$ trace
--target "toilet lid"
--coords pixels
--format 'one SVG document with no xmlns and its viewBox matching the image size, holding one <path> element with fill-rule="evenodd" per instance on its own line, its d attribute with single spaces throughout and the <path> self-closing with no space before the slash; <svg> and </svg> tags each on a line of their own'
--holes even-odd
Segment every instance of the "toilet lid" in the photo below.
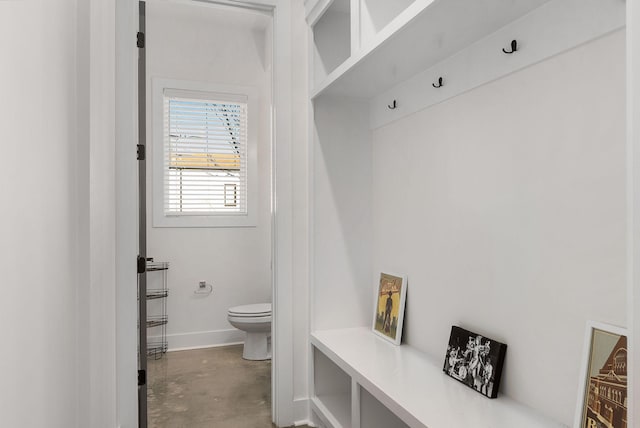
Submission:
<svg viewBox="0 0 640 428">
<path fill-rule="evenodd" d="M 271 315 L 272 305 L 269 303 L 263 303 L 261 304 L 254 304 L 238 306 L 230 308 L 228 311 L 229 315 L 252 317 L 269 316 Z"/>
</svg>

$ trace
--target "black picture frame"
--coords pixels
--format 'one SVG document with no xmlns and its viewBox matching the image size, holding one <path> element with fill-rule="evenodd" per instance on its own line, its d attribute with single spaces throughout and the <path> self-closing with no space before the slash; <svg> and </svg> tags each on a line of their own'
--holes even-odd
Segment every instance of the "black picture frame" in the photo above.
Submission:
<svg viewBox="0 0 640 428">
<path fill-rule="evenodd" d="M 452 326 L 449 342 L 447 349 L 443 370 L 446 374 L 489 398 L 497 398 L 507 345 L 456 326 Z"/>
</svg>

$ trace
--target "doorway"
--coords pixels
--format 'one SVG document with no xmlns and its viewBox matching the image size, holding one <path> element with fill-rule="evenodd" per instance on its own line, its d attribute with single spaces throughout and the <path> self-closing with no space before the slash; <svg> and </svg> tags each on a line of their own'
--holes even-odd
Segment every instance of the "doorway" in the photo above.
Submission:
<svg viewBox="0 0 640 428">
<path fill-rule="evenodd" d="M 147 353 L 156 369 L 160 360 L 169 364 L 175 355 L 200 354 L 206 349 L 231 346 L 244 340 L 244 333 L 231 327 L 227 321 L 227 310 L 234 306 L 272 301 L 273 195 L 272 141 L 273 19 L 271 11 L 201 2 L 147 2 L 145 6 L 145 27 L 144 42 L 146 74 L 144 81 L 146 108 L 146 171 L 145 199 L 147 210 L 141 229 L 145 231 L 146 257 L 168 266 L 160 280 L 147 272 L 145 293 L 169 288 L 168 296 L 147 302 L 140 314 L 146 311 L 148 343 L 153 343 Z M 212 373 L 192 373 L 196 377 L 211 377 L 211 392 L 218 390 Z M 148 371 L 147 385 L 154 385 L 153 373 L 161 373 L 163 368 Z M 182 412 L 198 413 L 198 409 L 172 406 Z M 155 412 L 154 403 L 149 400 L 149 412 Z M 247 116 L 234 122 L 243 110 Z"/>
</svg>

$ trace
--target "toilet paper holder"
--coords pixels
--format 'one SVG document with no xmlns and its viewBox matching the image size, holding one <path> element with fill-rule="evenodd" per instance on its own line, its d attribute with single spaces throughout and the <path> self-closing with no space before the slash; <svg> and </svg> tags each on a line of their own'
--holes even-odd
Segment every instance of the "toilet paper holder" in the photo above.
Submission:
<svg viewBox="0 0 640 428">
<path fill-rule="evenodd" d="M 199 281 L 198 286 L 198 287 L 194 292 L 194 294 L 199 295 L 209 295 L 212 293 L 213 289 L 212 285 L 206 283 L 206 281 Z"/>
</svg>

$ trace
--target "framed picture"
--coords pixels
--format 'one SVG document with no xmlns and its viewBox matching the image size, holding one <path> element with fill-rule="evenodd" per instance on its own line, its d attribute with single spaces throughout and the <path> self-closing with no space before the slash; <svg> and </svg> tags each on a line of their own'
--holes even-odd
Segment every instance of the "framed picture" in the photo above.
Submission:
<svg viewBox="0 0 640 428">
<path fill-rule="evenodd" d="M 443 371 L 448 375 L 484 395 L 490 398 L 497 398 L 507 345 L 471 332 L 456 326 L 452 326 L 451 333 L 445 359 Z"/>
<path fill-rule="evenodd" d="M 627 334 L 625 328 L 589 321 L 587 327 L 585 337 L 585 344 L 578 396 L 574 428 L 627 428 Z"/>
<path fill-rule="evenodd" d="M 401 340 L 406 297 L 407 281 L 406 276 L 397 275 L 386 273 L 381 273 L 376 295 L 373 322 L 373 332 L 399 346 Z"/>
</svg>

